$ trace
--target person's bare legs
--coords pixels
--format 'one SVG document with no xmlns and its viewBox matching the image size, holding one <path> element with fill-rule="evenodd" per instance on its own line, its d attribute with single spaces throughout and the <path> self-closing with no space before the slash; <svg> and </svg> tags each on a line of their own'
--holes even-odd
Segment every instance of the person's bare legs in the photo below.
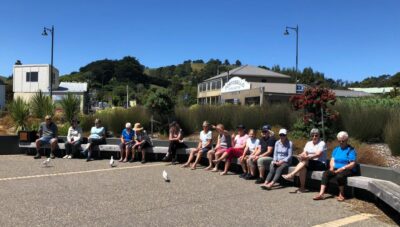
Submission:
<svg viewBox="0 0 400 227">
<path fill-rule="evenodd" d="M 292 172 L 285 175 L 282 175 L 283 178 L 287 180 L 292 180 L 296 174 L 300 172 L 300 171 L 304 169 L 308 162 L 308 160 L 304 160 L 306 161 L 302 161 L 298 163 L 298 164 Z"/>
<path fill-rule="evenodd" d="M 121 158 L 120 156 L 119 162 L 122 162 L 124 157 L 125 151 L 125 147 L 123 144 L 120 148 L 120 154 Z"/>
<path fill-rule="evenodd" d="M 145 149 L 143 148 L 141 148 L 142 160 L 142 162 L 145 162 L 146 159 L 145 158 L 146 154 L 145 156 Z"/>
<path fill-rule="evenodd" d="M 220 152 L 222 151 L 217 151 L 215 154 L 215 159 L 212 161 L 214 164 L 215 165 L 212 171 L 214 172 L 218 172 L 218 168 L 219 162 L 220 161 L 216 162 L 213 161 L 217 160 L 223 155 L 224 151 Z"/>
<path fill-rule="evenodd" d="M 187 161 L 184 165 L 181 166 L 182 168 L 189 167 L 189 166 L 193 159 L 195 154 L 198 152 L 198 149 L 191 149 L 190 154 Z"/>
<path fill-rule="evenodd" d="M 132 152 L 132 160 L 134 158 L 134 154 L 132 150 L 131 152 L 131 148 L 130 150 L 128 145 L 126 145 L 125 148 L 125 157 L 122 162 L 127 162 L 128 161 L 129 153 Z M 122 156 L 121 157 L 122 159 Z"/>
<path fill-rule="evenodd" d="M 50 141 L 51 154 L 54 156 L 54 152 L 56 149 L 58 145 L 58 143 L 57 138 L 56 140 L 55 138 Z"/>
<path fill-rule="evenodd" d="M 246 160 L 244 157 L 242 160 L 241 158 L 240 164 L 242 168 L 243 173 L 246 173 L 247 175 L 247 171 Z"/>
<path fill-rule="evenodd" d="M 203 150 L 200 149 L 197 153 L 197 156 L 194 163 L 193 164 L 191 168 L 193 170 L 195 170 L 197 165 L 200 160 L 200 158 L 201 158 L 203 154 Z"/>
<path fill-rule="evenodd" d="M 221 174 L 220 172 L 220 175 L 226 175 L 228 172 L 231 162 L 232 161 L 227 159 L 225 162 L 225 165 L 224 170 Z M 225 152 L 224 154 L 226 154 Z"/>
<path fill-rule="evenodd" d="M 305 186 L 306 178 L 307 170 L 306 168 L 302 168 L 299 172 L 300 187 L 299 190 L 300 192 L 304 192 L 305 190 Z"/>
<path fill-rule="evenodd" d="M 215 151 L 210 150 L 207 154 L 207 157 L 209 162 L 209 166 L 206 168 L 204 169 L 207 170 L 211 170 L 213 168 L 213 164 L 212 160 L 214 159 L 215 155 Z"/>
<path fill-rule="evenodd" d="M 344 193 L 344 186 L 339 186 L 339 195 L 337 199 L 339 201 L 344 201 L 345 200 Z"/>
</svg>

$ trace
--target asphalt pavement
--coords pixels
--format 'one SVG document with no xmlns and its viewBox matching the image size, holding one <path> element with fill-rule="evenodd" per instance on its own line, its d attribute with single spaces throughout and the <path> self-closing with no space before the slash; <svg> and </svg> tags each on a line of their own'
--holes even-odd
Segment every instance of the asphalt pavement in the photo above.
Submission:
<svg viewBox="0 0 400 227">
<path fill-rule="evenodd" d="M 17 155 L 0 156 L 0 226 L 233 226 L 313 226 L 359 215 L 360 213 L 333 198 L 320 201 L 312 201 L 315 192 L 294 194 L 295 187 L 286 187 L 268 191 L 261 190 L 253 181 L 242 180 L 236 175 L 221 176 L 217 173 L 205 171 L 202 167 L 196 170 L 182 169 L 180 165 L 172 166 L 160 162 L 138 163 L 118 163 L 118 167 L 110 168 L 107 160 L 98 160 L 87 163 L 82 159 L 52 159 L 49 167 L 44 167 L 40 164 L 45 159 L 35 160 L 31 156 Z M 388 225 L 373 217 L 353 222 L 349 226 L 384 226 Z M 171 179 L 169 184 L 162 179 L 162 170 L 167 171 Z"/>
</svg>

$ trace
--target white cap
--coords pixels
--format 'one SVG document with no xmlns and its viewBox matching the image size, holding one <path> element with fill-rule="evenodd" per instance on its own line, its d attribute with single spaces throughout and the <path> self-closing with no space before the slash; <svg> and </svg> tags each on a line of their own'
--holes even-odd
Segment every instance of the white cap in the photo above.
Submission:
<svg viewBox="0 0 400 227">
<path fill-rule="evenodd" d="M 131 128 L 131 126 L 132 128 L 131 123 L 127 122 L 125 126 L 127 128 Z"/>
<path fill-rule="evenodd" d="M 282 134 L 287 135 L 287 130 L 283 128 L 279 130 L 279 135 Z"/>
</svg>

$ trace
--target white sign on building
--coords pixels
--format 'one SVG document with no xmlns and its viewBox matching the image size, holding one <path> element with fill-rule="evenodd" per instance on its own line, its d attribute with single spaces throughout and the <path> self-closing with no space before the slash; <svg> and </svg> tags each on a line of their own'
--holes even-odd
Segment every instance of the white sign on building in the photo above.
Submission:
<svg viewBox="0 0 400 227">
<path fill-rule="evenodd" d="M 234 91 L 249 90 L 250 88 L 250 83 L 249 83 L 245 80 L 238 77 L 233 77 L 222 87 L 221 92 L 221 93 L 234 92 Z"/>
</svg>

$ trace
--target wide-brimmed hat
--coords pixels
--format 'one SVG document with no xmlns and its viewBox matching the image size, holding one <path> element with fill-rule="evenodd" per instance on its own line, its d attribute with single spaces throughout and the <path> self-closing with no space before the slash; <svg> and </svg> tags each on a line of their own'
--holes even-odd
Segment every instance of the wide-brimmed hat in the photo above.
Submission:
<svg viewBox="0 0 400 227">
<path fill-rule="evenodd" d="M 202 125 L 203 127 L 207 126 L 207 127 L 211 124 L 207 121 L 204 121 Z"/>
<path fill-rule="evenodd" d="M 140 123 L 135 123 L 134 126 L 133 130 L 138 131 L 143 130 L 143 128 Z"/>
</svg>

